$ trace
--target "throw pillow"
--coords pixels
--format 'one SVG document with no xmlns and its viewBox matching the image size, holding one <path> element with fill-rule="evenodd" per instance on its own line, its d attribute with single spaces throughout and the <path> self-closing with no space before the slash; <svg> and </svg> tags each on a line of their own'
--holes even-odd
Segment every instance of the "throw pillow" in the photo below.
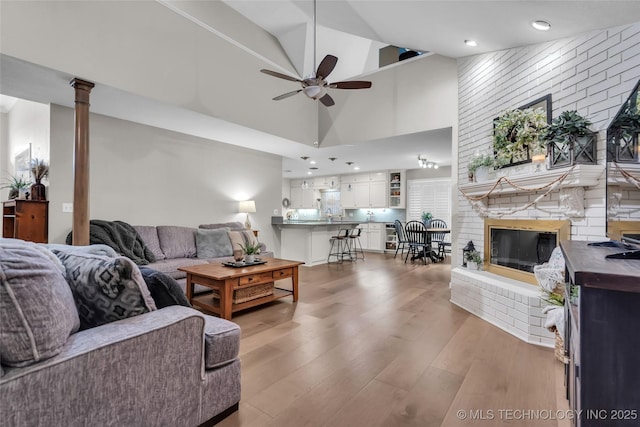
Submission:
<svg viewBox="0 0 640 427">
<path fill-rule="evenodd" d="M 222 228 L 218 229 L 196 229 L 196 242 L 197 258 L 215 258 L 227 256 L 231 256 L 233 252 L 228 234 L 229 228 Z"/>
<path fill-rule="evenodd" d="M 137 232 L 146 245 L 148 249 L 152 252 L 155 257 L 156 262 L 157 261 L 165 259 L 165 255 L 160 247 L 160 243 L 156 226 L 134 226 L 134 228 Z"/>
<path fill-rule="evenodd" d="M 196 257 L 195 232 L 195 228 L 184 227 L 180 226 L 157 226 L 157 230 L 160 246 L 166 258 L 166 259 L 183 258 L 192 258 Z"/>
<path fill-rule="evenodd" d="M 191 306 L 180 286 L 173 278 L 163 273 L 148 267 L 139 267 L 140 271 L 153 299 L 155 304 L 158 309 L 173 305 Z"/>
<path fill-rule="evenodd" d="M 125 257 L 111 258 L 87 254 L 53 251 L 60 259 L 66 270 L 66 279 L 73 293 L 80 319 L 80 326 L 82 330 L 152 311 L 157 309 L 137 265 Z"/>
<path fill-rule="evenodd" d="M 228 235 L 231 242 L 232 249 L 241 249 L 239 245 L 245 245 L 248 243 L 254 245 L 259 243 L 253 232 L 250 230 L 243 230 L 241 231 L 229 231 Z"/>
<path fill-rule="evenodd" d="M 79 329 L 78 313 L 73 300 L 73 296 L 58 265 L 34 243 L 11 239 L 0 239 L 0 357 L 2 364 L 19 367 L 32 364 L 59 354 L 70 335 Z"/>
</svg>

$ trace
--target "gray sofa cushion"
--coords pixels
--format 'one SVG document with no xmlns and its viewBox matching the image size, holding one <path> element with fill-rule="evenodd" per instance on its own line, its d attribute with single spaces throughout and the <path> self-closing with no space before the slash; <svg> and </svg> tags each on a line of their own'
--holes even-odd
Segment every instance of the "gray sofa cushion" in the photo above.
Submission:
<svg viewBox="0 0 640 427">
<path fill-rule="evenodd" d="M 165 259 L 165 255 L 161 249 L 158 234 L 157 228 L 154 226 L 134 226 L 134 228 L 138 233 L 146 245 L 149 250 L 154 254 L 156 261 Z"/>
<path fill-rule="evenodd" d="M 205 316 L 205 368 L 210 369 L 231 362 L 238 356 L 240 344 L 241 332 L 240 327 L 236 324 L 226 320 L 209 316 Z"/>
<path fill-rule="evenodd" d="M 175 279 L 181 279 L 186 277 L 186 273 L 177 269 L 181 267 L 186 267 L 190 266 L 195 265 L 207 264 L 209 262 L 206 260 L 194 258 L 175 258 L 173 259 L 167 259 L 160 261 L 147 265 L 148 267 L 166 274 Z"/>
<path fill-rule="evenodd" d="M 203 229 L 213 229 L 228 228 L 233 231 L 244 230 L 245 228 L 242 222 L 228 222 L 226 223 L 221 223 L 203 224 L 199 225 L 198 228 Z"/>
<path fill-rule="evenodd" d="M 205 259 L 222 257 L 225 256 L 231 256 L 233 252 L 228 234 L 229 228 L 225 227 L 217 229 L 196 229 L 196 238 L 197 258 Z"/>
<path fill-rule="evenodd" d="M 58 265 L 47 254 L 47 250 L 32 243 L 11 239 L 0 239 L 0 358 L 3 364 L 13 366 L 26 366 L 57 355 L 71 334 L 79 329 L 78 313 L 74 303 L 72 294 Z"/>
<path fill-rule="evenodd" d="M 66 279 L 73 293 L 80 319 L 81 330 L 156 310 L 155 304 L 136 264 L 128 258 L 124 257 L 109 258 L 94 255 L 69 253 L 53 250 L 66 268 Z"/>
<path fill-rule="evenodd" d="M 167 259 L 178 258 L 192 258 L 196 257 L 196 248 L 195 237 L 196 229 L 187 227 L 175 226 L 157 226 L 157 231 L 161 249 Z"/>
</svg>

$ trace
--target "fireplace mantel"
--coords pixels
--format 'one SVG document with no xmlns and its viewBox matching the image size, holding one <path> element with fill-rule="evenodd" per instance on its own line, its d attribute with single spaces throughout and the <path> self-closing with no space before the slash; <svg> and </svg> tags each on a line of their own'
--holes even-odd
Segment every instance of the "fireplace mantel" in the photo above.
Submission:
<svg viewBox="0 0 640 427">
<path fill-rule="evenodd" d="M 599 180 L 605 169 L 605 165 L 576 165 L 570 173 L 559 186 L 558 189 L 576 187 L 589 187 L 597 185 Z M 508 176 L 509 181 L 518 186 L 527 189 L 535 189 L 552 182 L 556 180 L 569 171 L 571 167 L 518 174 L 512 176 Z M 496 177 L 495 179 L 479 182 L 463 184 L 458 187 L 467 195 L 472 196 L 483 195 L 490 191 L 500 177 Z M 501 183 L 498 187 L 494 189 L 489 197 L 493 197 L 522 191 L 506 183 Z"/>
</svg>

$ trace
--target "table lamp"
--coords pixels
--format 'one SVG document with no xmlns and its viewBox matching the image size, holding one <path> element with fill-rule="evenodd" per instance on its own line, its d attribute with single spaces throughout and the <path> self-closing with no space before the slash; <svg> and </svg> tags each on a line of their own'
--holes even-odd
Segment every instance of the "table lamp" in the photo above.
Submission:
<svg viewBox="0 0 640 427">
<path fill-rule="evenodd" d="M 239 204 L 239 212 L 242 213 L 246 213 L 246 219 L 244 224 L 246 229 L 251 229 L 251 225 L 249 217 L 249 213 L 255 213 L 256 211 L 255 201 L 253 200 L 249 200 L 247 201 L 241 201 Z"/>
</svg>

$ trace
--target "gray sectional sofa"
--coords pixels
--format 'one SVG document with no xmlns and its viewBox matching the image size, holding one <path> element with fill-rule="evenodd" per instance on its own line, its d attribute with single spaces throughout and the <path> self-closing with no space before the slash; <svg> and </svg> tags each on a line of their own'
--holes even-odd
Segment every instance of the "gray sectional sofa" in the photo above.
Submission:
<svg viewBox="0 0 640 427">
<path fill-rule="evenodd" d="M 175 426 L 194 427 L 203 424 L 210 425 L 237 409 L 240 398 L 240 362 L 239 358 L 240 328 L 234 323 L 204 314 L 191 308 L 177 305 L 157 309 L 135 264 L 126 257 L 68 253 L 15 239 L 0 239 L 0 404 L 0 427 L 30 426 Z M 121 316 L 116 320 L 106 318 L 95 326 L 83 324 L 94 311 L 111 310 L 100 303 L 87 312 L 85 305 L 78 305 L 79 277 L 87 277 L 89 296 L 105 294 L 119 302 L 106 316 L 120 316 L 122 304 L 135 303 L 143 310 L 129 317 Z"/>
<path fill-rule="evenodd" d="M 232 250 L 230 243 L 226 246 L 221 245 L 217 256 L 210 257 L 211 251 L 207 250 L 205 256 L 202 256 L 203 251 L 197 235 L 205 230 L 214 230 L 247 231 L 241 222 L 230 222 L 226 223 L 203 224 L 196 228 L 176 226 L 133 226 L 156 258 L 156 262 L 149 264 L 148 267 L 164 273 L 177 280 L 184 291 L 186 279 L 186 273 L 177 268 L 203 264 L 233 261 Z M 261 256 L 268 257 L 273 257 L 273 252 L 267 251 L 265 245 L 262 244 Z M 196 291 L 206 289 L 196 285 Z M 201 250 L 197 251 L 200 245 Z"/>
</svg>

